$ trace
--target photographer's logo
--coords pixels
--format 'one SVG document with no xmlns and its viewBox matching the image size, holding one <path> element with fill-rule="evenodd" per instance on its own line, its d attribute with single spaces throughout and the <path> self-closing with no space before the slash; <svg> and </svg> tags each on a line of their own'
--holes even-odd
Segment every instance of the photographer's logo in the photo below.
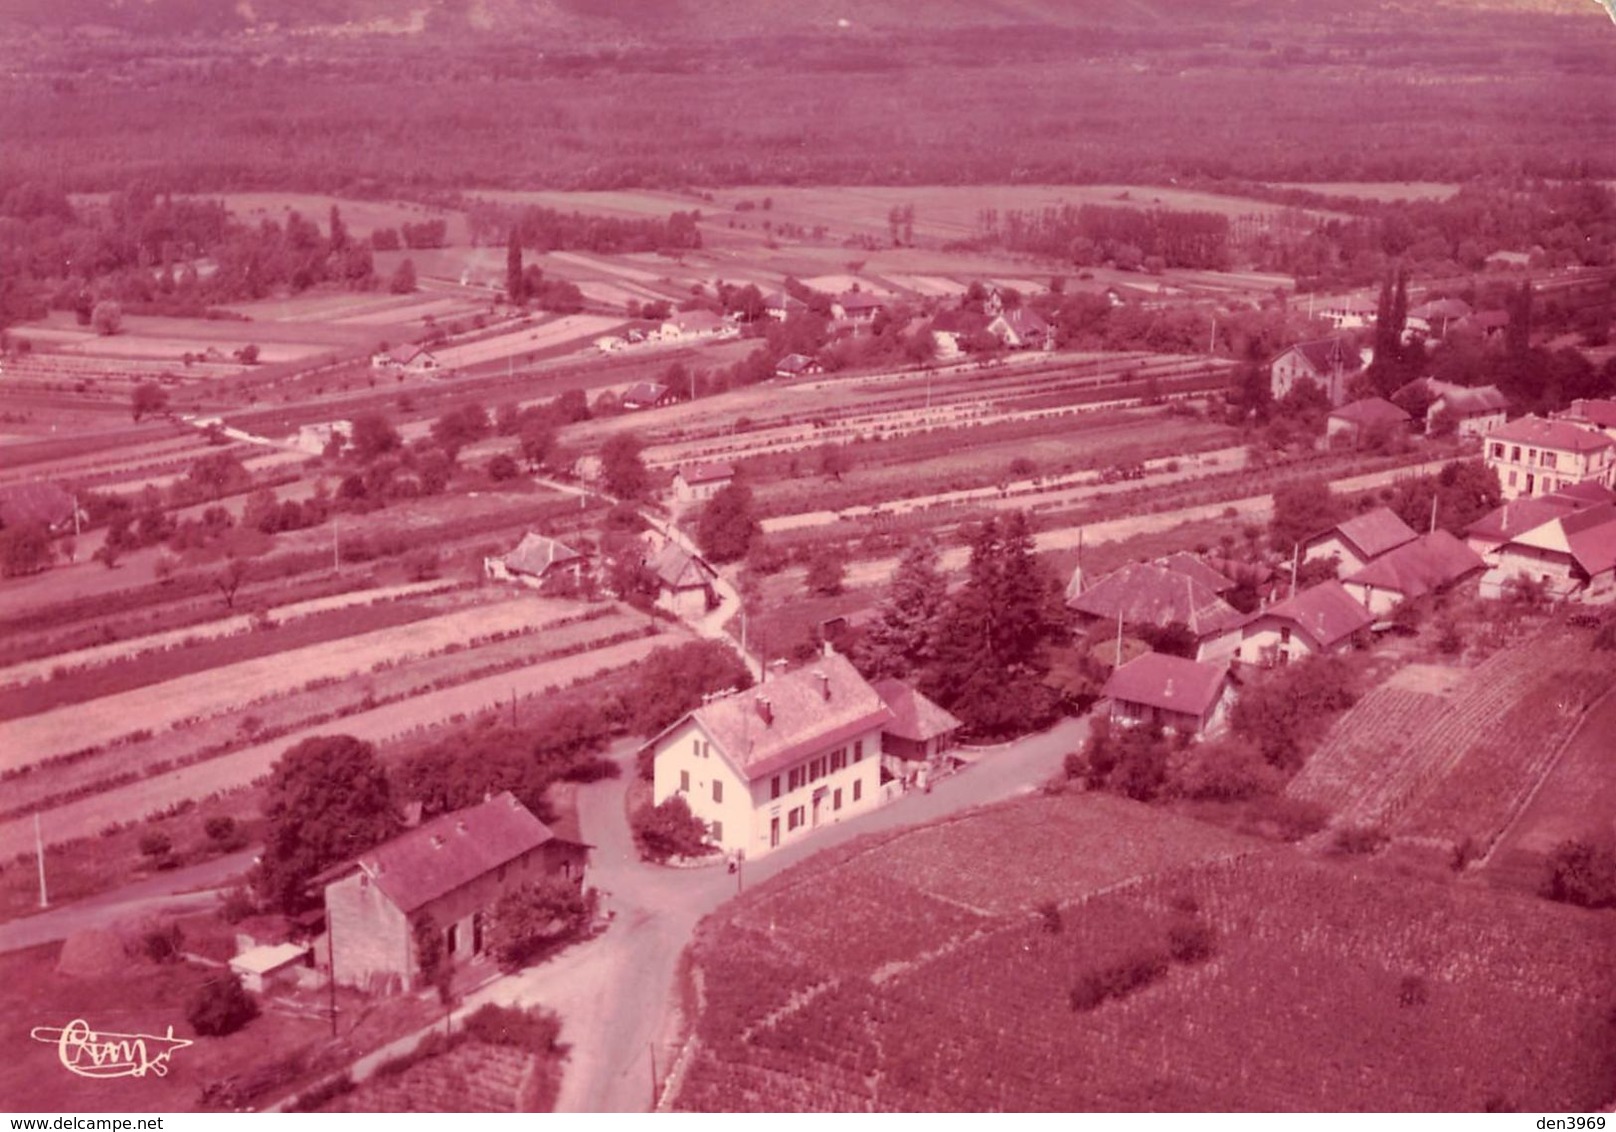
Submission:
<svg viewBox="0 0 1616 1132">
<path fill-rule="evenodd" d="M 147 1075 L 166 1076 L 169 1059 L 175 1051 L 190 1046 L 193 1041 L 174 1037 L 171 1024 L 163 1036 L 94 1031 L 83 1019 L 74 1019 L 61 1028 L 40 1026 L 32 1029 L 30 1035 L 34 1040 L 57 1046 L 58 1059 L 67 1070 L 79 1076 L 93 1078 L 142 1077 Z"/>
</svg>

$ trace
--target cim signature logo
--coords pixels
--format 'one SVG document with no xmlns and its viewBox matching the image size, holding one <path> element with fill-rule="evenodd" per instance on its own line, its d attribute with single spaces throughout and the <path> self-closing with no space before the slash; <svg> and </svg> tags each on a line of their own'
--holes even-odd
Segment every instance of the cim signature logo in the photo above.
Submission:
<svg viewBox="0 0 1616 1132">
<path fill-rule="evenodd" d="M 148 1073 L 166 1077 L 169 1059 L 175 1051 L 192 1045 L 193 1041 L 174 1037 L 171 1024 L 163 1036 L 94 1031 L 83 1019 L 74 1019 L 61 1028 L 43 1026 L 32 1028 L 30 1036 L 35 1040 L 56 1046 L 60 1063 L 70 1072 L 82 1077 L 94 1078 L 145 1077 Z"/>
</svg>

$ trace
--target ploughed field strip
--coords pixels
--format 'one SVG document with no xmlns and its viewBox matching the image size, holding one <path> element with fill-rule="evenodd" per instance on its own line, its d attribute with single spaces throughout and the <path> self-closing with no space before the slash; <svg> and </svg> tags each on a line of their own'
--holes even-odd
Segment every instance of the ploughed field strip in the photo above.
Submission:
<svg viewBox="0 0 1616 1132">
<path fill-rule="evenodd" d="M 1616 972 L 1588 976 L 1587 955 L 1608 943 L 1599 915 L 1479 887 L 1430 882 L 1227 838 L 1222 855 L 1176 826 L 1162 831 L 1158 813 L 1096 810 L 1088 797 L 1067 797 L 1034 812 L 1003 806 L 1023 818 L 1048 818 L 1062 805 L 1089 822 L 1052 821 L 1028 864 L 1045 883 L 1021 891 L 1037 903 L 966 909 L 912 886 L 910 868 L 924 860 L 927 878 L 975 872 L 976 848 L 997 835 L 968 816 L 944 827 L 860 845 L 853 858 L 800 866 L 748 894 L 702 924 L 692 953 L 698 1011 L 693 1059 L 671 1102 L 685 1110 L 920 1111 L 1235 1111 L 1584 1109 L 1602 1102 L 1616 1083 L 1616 1056 L 1598 1039 L 1616 1002 Z M 1158 835 L 1188 851 L 1155 848 L 1156 871 L 1124 877 L 1137 843 Z M 1057 860 L 1071 862 L 1079 875 L 1060 877 Z"/>
<path fill-rule="evenodd" d="M 110 825 L 120 824 L 189 800 L 200 799 L 249 785 L 267 773 L 286 750 L 307 738 L 339 732 L 379 745 L 419 735 L 445 722 L 510 705 L 513 700 L 548 694 L 557 688 L 586 681 L 642 661 L 653 649 L 688 639 L 678 630 L 647 636 L 635 628 L 631 638 L 607 645 L 591 642 L 586 648 L 550 659 L 410 696 L 398 702 L 284 733 L 271 741 L 257 742 L 173 771 L 154 766 L 145 776 L 53 806 L 43 824 L 47 844 L 93 835 Z M 35 843 L 33 818 L 18 816 L 0 820 L 0 860 L 29 849 Z"/>
<path fill-rule="evenodd" d="M 1607 657 L 1593 650 L 1588 632 L 1553 625 L 1533 639 L 1501 651 L 1464 676 L 1450 692 L 1413 690 L 1416 681 L 1394 678 L 1374 690 L 1337 721 L 1327 739 L 1289 786 L 1289 795 L 1330 807 L 1337 826 L 1376 827 L 1395 835 L 1487 849 L 1516 814 L 1590 706 L 1613 682 Z"/>
<path fill-rule="evenodd" d="M 81 749 L 105 745 L 129 734 L 135 727 L 154 732 L 187 720 L 205 717 L 278 692 L 289 692 L 321 678 L 341 678 L 364 672 L 380 661 L 401 661 L 494 634 L 545 616 L 559 617 L 563 607 L 534 598 L 519 598 L 453 613 L 443 617 L 296 650 L 14 720 L 0 724 L 0 770 L 9 770 Z"/>
<path fill-rule="evenodd" d="M 323 678 L 288 693 L 269 695 L 184 726 L 72 755 L 46 767 L 38 765 L 9 777 L 0 810 L 1 819 L 204 761 L 319 724 L 344 727 L 358 714 L 377 707 L 397 713 L 405 699 L 569 657 L 586 650 L 639 641 L 645 637 L 645 618 L 610 607 L 601 607 L 565 624 L 553 621 L 529 633 L 466 647 L 449 646 L 439 653 L 404 663 L 382 662 L 367 672 L 340 678 Z"/>
</svg>

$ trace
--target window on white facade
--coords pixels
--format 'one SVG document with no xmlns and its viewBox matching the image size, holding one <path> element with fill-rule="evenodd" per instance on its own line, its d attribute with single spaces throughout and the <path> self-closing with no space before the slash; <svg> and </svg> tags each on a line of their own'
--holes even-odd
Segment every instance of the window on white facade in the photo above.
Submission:
<svg viewBox="0 0 1616 1132">
<path fill-rule="evenodd" d="M 680 770 L 680 782 L 679 791 L 688 793 L 690 787 L 689 770 Z"/>
<path fill-rule="evenodd" d="M 779 799 L 781 792 L 781 779 L 779 775 L 774 775 L 771 781 L 771 799 Z"/>
<path fill-rule="evenodd" d="M 853 762 L 857 763 L 861 761 L 863 757 L 863 740 L 858 740 L 854 742 L 853 753 Z"/>
<path fill-rule="evenodd" d="M 861 800 L 862 790 L 862 779 L 855 779 L 852 788 L 852 801 L 857 802 Z"/>
<path fill-rule="evenodd" d="M 722 842 L 723 838 L 723 829 L 721 821 L 713 821 L 711 824 L 711 839 L 716 842 Z"/>
<path fill-rule="evenodd" d="M 712 784 L 712 799 L 715 804 L 721 804 L 723 800 L 723 783 L 719 780 L 715 779 Z"/>
</svg>

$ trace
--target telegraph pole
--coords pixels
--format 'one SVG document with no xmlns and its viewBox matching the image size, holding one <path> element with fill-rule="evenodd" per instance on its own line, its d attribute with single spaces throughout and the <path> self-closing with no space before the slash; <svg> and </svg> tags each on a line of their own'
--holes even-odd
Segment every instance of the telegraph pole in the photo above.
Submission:
<svg viewBox="0 0 1616 1132">
<path fill-rule="evenodd" d="M 36 837 L 36 854 L 38 865 L 40 892 L 40 908 L 49 908 L 44 862 L 43 847 L 40 820 L 40 814 L 36 811 L 34 815 L 34 821 Z"/>
</svg>

